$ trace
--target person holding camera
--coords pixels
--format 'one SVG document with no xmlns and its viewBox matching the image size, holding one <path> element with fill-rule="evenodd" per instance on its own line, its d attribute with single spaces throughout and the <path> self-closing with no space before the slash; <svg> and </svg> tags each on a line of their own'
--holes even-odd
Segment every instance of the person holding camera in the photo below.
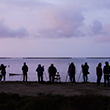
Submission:
<svg viewBox="0 0 110 110">
<path fill-rule="evenodd" d="M 44 67 L 41 67 L 41 64 L 39 64 L 36 70 L 36 71 L 38 75 L 38 82 L 41 83 L 43 82 L 43 75 Z"/>
<path fill-rule="evenodd" d="M 85 64 L 86 65 L 82 65 L 82 69 L 83 75 L 84 83 L 87 82 L 88 78 L 88 73 L 89 75 L 88 69 L 89 71 L 89 67 L 86 61 Z"/>
</svg>

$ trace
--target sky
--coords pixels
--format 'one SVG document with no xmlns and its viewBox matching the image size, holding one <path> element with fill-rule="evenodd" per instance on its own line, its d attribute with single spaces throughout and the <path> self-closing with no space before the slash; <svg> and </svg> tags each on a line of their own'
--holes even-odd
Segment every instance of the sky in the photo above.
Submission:
<svg viewBox="0 0 110 110">
<path fill-rule="evenodd" d="M 110 49 L 109 51 L 110 43 L 110 0 L 0 0 L 0 48 L 1 46 L 0 53 L 0 57 L 109 57 L 110 55 Z"/>
</svg>

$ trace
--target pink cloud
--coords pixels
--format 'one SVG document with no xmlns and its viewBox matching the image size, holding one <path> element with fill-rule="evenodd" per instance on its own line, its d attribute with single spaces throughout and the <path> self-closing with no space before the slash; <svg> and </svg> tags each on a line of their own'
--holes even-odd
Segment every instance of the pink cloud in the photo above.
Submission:
<svg viewBox="0 0 110 110">
<path fill-rule="evenodd" d="M 83 16 L 82 12 L 78 11 L 79 12 L 75 11 L 71 11 L 70 13 L 70 10 L 66 9 L 64 10 L 58 9 L 56 10 L 46 10 L 42 11 L 42 16 L 44 25 L 43 23 L 42 26 L 43 24 L 43 28 L 38 31 L 40 35 L 40 36 L 47 37 L 57 37 L 55 38 L 62 37 L 76 37 L 84 34 L 83 33 L 83 32 L 80 31 L 80 27 L 82 26 L 84 20 L 84 16 Z"/>
<path fill-rule="evenodd" d="M 97 35 L 96 37 L 96 41 L 99 42 L 110 42 L 110 26 L 106 26 L 108 25 L 104 26 L 103 27 L 103 31 L 104 29 L 105 33 Z"/>
</svg>

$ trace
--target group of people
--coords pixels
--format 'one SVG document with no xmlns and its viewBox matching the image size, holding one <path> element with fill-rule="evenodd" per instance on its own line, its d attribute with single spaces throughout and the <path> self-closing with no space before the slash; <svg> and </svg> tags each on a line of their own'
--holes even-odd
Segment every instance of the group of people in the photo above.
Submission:
<svg viewBox="0 0 110 110">
<path fill-rule="evenodd" d="M 55 77 L 55 75 L 57 71 L 56 66 L 55 68 L 54 64 L 50 64 L 52 65 L 48 68 L 49 77 L 49 81 L 53 83 L 54 83 Z M 43 76 L 44 68 L 45 67 L 41 66 L 41 64 L 39 64 L 36 70 L 38 77 L 38 82 L 41 83 L 43 82 Z M 24 65 L 22 66 L 23 76 L 23 81 L 27 81 L 27 77 L 28 67 L 24 61 Z"/>
<path fill-rule="evenodd" d="M 96 68 L 97 82 L 97 86 L 101 85 L 100 84 L 101 79 L 102 77 L 103 72 L 104 74 L 104 85 L 106 88 L 106 81 L 108 81 L 108 86 L 110 86 L 110 81 L 109 83 L 110 78 L 109 80 L 110 74 L 110 67 L 108 62 L 106 60 L 105 65 L 102 70 L 102 65 L 100 62 Z M 76 69 L 74 63 L 75 62 L 71 62 L 71 63 L 68 68 L 68 74 L 70 78 L 70 82 L 72 83 L 76 83 L 75 76 L 76 72 Z M 49 81 L 53 83 L 55 79 L 55 75 L 57 71 L 56 66 L 55 68 L 54 64 L 51 64 L 49 68 L 48 69 L 49 77 Z M 81 65 L 83 76 L 84 83 L 86 83 L 88 80 L 88 74 L 90 74 L 89 71 L 89 67 L 86 61 L 84 65 Z M 44 67 L 39 64 L 36 70 L 38 77 L 38 81 L 39 83 L 43 82 L 43 77 Z M 23 81 L 27 81 L 27 77 L 28 67 L 25 61 L 22 67 L 23 75 Z M 3 79 L 5 83 L 6 68 L 5 70 L 6 66 L 3 65 L 5 64 L 1 64 L 0 69 L 1 73 L 0 74 L 0 83 L 3 77 L 5 79 Z"/>
<path fill-rule="evenodd" d="M 104 74 L 104 87 L 106 87 L 106 81 L 108 81 L 108 88 L 110 85 L 109 79 L 110 81 L 109 76 L 110 78 L 110 67 L 108 62 L 106 60 L 105 65 L 102 70 L 102 64 L 100 62 L 96 68 L 97 80 L 97 84 L 99 87 L 101 79 L 103 72 Z"/>
<path fill-rule="evenodd" d="M 70 82 L 76 83 L 74 82 L 76 82 L 75 77 L 75 72 L 76 74 L 75 67 L 75 66 L 73 62 L 69 65 L 68 72 L 68 73 L 70 77 Z M 57 71 L 56 66 L 55 68 L 54 64 L 51 64 L 49 68 L 48 69 L 49 77 L 49 81 L 53 83 L 54 83 L 55 77 L 55 75 Z M 43 76 L 44 68 L 45 67 L 41 66 L 41 64 L 39 64 L 36 70 L 38 77 L 38 82 L 41 83 L 43 82 Z M 86 76 L 90 73 L 88 72 L 89 66 L 88 67 L 87 62 L 84 63 L 86 64 L 81 66 L 82 68 L 84 82 L 87 82 L 88 78 L 88 76 Z M 23 76 L 23 81 L 27 81 L 27 77 L 28 67 L 24 61 L 24 65 L 22 66 Z"/>
<path fill-rule="evenodd" d="M 105 65 L 102 70 L 102 65 L 100 62 L 96 68 L 97 82 L 97 86 L 100 86 L 100 82 L 102 77 L 102 74 L 104 74 L 104 87 L 106 87 L 106 81 L 108 81 L 108 88 L 110 85 L 110 78 L 109 80 L 110 74 L 110 67 L 108 62 L 106 60 Z M 69 67 L 68 72 L 70 77 L 70 81 L 74 83 L 76 82 L 75 79 L 75 66 L 73 62 L 69 65 Z M 88 70 L 89 70 L 89 67 L 86 61 L 84 65 L 81 65 L 82 69 L 84 83 L 88 81 L 88 74 L 90 74 Z"/>
<path fill-rule="evenodd" d="M 74 82 L 76 82 L 75 78 L 75 74 L 76 72 L 74 63 L 73 62 L 69 65 L 68 69 L 68 73 L 70 78 L 70 82 L 76 83 Z M 53 83 L 55 79 L 55 75 L 57 71 L 56 66 L 55 68 L 54 64 L 51 64 L 49 68 L 48 69 L 49 77 L 49 81 Z M 36 70 L 38 77 L 38 82 L 41 83 L 43 82 L 43 76 L 44 68 L 45 67 L 41 66 L 41 64 L 39 64 Z M 86 64 L 81 66 L 82 68 L 84 82 L 87 82 L 88 78 L 89 71 L 88 73 L 88 71 L 89 67 L 87 63 L 87 62 L 84 63 Z M 27 81 L 27 77 L 28 67 L 24 61 L 24 65 L 22 66 L 23 76 L 23 81 Z"/>
<path fill-rule="evenodd" d="M 70 77 L 70 82 L 72 83 L 76 83 L 75 76 L 75 74 L 76 72 L 74 63 L 73 62 L 69 65 L 68 72 L 68 73 Z M 89 67 L 86 61 L 84 65 L 81 65 L 83 75 L 84 83 L 87 82 L 88 78 L 89 70 L 88 72 L 89 69 Z"/>
</svg>

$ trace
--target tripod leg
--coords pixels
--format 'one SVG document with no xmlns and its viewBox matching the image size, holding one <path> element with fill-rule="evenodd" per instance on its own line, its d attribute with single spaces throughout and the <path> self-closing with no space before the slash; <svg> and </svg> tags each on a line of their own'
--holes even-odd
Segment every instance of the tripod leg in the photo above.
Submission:
<svg viewBox="0 0 110 110">
<path fill-rule="evenodd" d="M 82 72 L 80 70 L 80 73 L 78 77 L 77 82 L 79 81 L 80 77 Z"/>
<path fill-rule="evenodd" d="M 46 80 L 47 80 L 47 76 L 45 71 L 44 73 L 45 73 Z"/>
<path fill-rule="evenodd" d="M 66 76 L 65 82 L 67 82 L 68 74 L 68 72 Z"/>
</svg>

